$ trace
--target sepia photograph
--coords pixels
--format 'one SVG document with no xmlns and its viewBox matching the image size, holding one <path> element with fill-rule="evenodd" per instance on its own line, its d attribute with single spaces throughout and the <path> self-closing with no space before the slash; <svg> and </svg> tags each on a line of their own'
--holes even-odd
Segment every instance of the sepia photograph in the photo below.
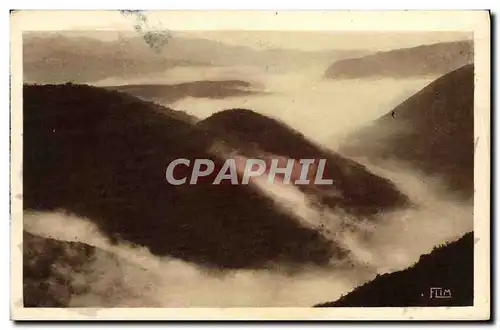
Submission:
<svg viewBox="0 0 500 330">
<path fill-rule="evenodd" d="M 12 317 L 17 320 L 98 319 L 177 320 L 182 319 L 435 320 L 487 320 L 490 316 L 490 54 L 489 15 L 488 11 L 438 12 L 182 12 L 117 10 L 113 11 L 12 11 L 11 16 L 11 243 Z"/>
</svg>

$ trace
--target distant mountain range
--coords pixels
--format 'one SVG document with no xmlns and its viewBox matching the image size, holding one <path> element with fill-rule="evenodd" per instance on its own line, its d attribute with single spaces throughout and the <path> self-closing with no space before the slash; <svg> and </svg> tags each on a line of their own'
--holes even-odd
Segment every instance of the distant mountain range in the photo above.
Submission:
<svg viewBox="0 0 500 330">
<path fill-rule="evenodd" d="M 473 63 L 474 56 L 473 41 L 461 41 L 457 42 L 438 43 L 430 45 L 424 45 L 416 47 L 380 52 L 361 57 L 340 60 L 335 62 L 325 71 L 325 78 L 342 79 L 354 79 L 372 77 L 382 77 L 405 78 L 434 75 L 441 75 L 459 68 L 467 64 Z"/>
<path fill-rule="evenodd" d="M 351 157 L 366 157 L 373 161 L 396 160 L 410 165 L 414 168 L 443 180 L 447 189 L 467 199 L 472 198 L 474 186 L 473 174 L 474 168 L 474 65 L 466 65 L 441 77 L 399 105 L 395 109 L 369 125 L 358 130 L 347 136 L 339 149 L 341 154 Z"/>
<path fill-rule="evenodd" d="M 474 236 L 471 231 L 456 241 L 434 249 L 431 253 L 421 256 L 418 262 L 406 270 L 378 276 L 373 280 L 357 288 L 334 302 L 324 303 L 315 307 L 399 307 L 432 306 L 472 306 L 474 302 Z M 431 292 L 432 287 L 440 292 L 435 291 Z M 441 295 L 439 299 L 435 294 Z M 449 290 L 447 294 L 444 290 Z"/>
<path fill-rule="evenodd" d="M 219 99 L 223 99 L 229 97 L 234 97 L 259 94 L 264 94 L 264 91 L 260 91 L 246 81 L 236 80 L 226 80 L 214 81 L 207 80 L 203 81 L 196 81 L 184 83 L 167 85 L 168 84 L 156 85 L 147 85 L 149 84 L 135 85 L 109 86 L 105 88 L 127 93 L 144 100 L 159 102 L 162 104 L 169 104 L 188 97 L 196 98 Z"/>
<path fill-rule="evenodd" d="M 275 66 L 296 68 L 330 62 L 336 59 L 358 56 L 369 52 L 357 50 L 349 51 L 343 50 L 309 51 L 278 49 L 257 50 L 249 47 L 228 45 L 220 42 L 199 38 L 187 38 L 173 34 L 168 37 L 167 42 L 159 51 L 153 50 L 142 37 L 134 33 L 123 33 L 117 37 L 116 32 L 99 32 L 100 36 L 96 38 L 95 31 L 81 32 L 62 31 L 60 32 L 28 32 L 23 35 L 23 73 L 25 83 L 92 83 L 109 78 L 120 80 L 127 80 L 145 76 L 161 74 L 172 68 L 180 66 L 258 66 L 272 71 Z"/>
</svg>

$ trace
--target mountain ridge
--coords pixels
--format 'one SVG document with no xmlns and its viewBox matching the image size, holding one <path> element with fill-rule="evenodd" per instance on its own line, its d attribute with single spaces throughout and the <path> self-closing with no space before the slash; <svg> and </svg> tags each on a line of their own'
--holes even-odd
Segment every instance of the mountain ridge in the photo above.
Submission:
<svg viewBox="0 0 500 330">
<path fill-rule="evenodd" d="M 249 82 L 242 80 L 200 80 L 176 84 L 137 84 L 127 85 L 109 86 L 103 87 L 109 90 L 115 90 L 129 94 L 147 101 L 161 102 L 163 104 L 170 104 L 188 97 L 196 98 L 217 99 L 222 99 L 230 97 L 235 97 L 248 96 L 266 93 L 257 89 Z"/>
<path fill-rule="evenodd" d="M 325 78 L 336 79 L 354 79 L 370 77 L 384 77 L 403 78 L 445 74 L 462 66 L 473 62 L 473 42 L 469 40 L 464 41 L 439 43 L 380 52 L 362 57 L 340 60 L 332 64 L 325 72 Z"/>
<path fill-rule="evenodd" d="M 407 269 L 393 273 L 379 275 L 373 280 L 362 285 L 335 301 L 317 305 L 314 307 L 402 307 L 425 306 L 472 306 L 474 298 L 474 235 L 472 231 L 453 242 L 436 247 L 429 253 L 422 255 L 416 263 Z M 436 298 L 431 295 L 431 288 L 440 288 L 443 295 L 444 290 L 450 290 L 450 298 Z"/>
<path fill-rule="evenodd" d="M 212 40 L 200 38 L 187 38 L 176 35 L 168 35 L 166 44 L 158 51 L 151 49 L 141 36 L 133 33 L 122 36 L 115 36 L 116 33 L 102 31 L 103 38 L 91 37 L 70 31 L 26 33 L 23 37 L 23 67 L 24 81 L 30 83 L 64 83 L 68 81 L 75 83 L 94 83 L 111 77 L 121 80 L 134 79 L 145 74 L 154 75 L 165 72 L 176 67 L 208 67 L 259 66 L 270 72 L 282 66 L 294 67 L 299 63 L 303 65 L 317 65 L 318 61 L 326 63 L 336 58 L 342 58 L 367 52 L 334 50 L 320 51 L 305 51 L 289 49 L 280 49 L 258 50 L 246 46 L 230 45 Z M 107 32 L 113 38 L 104 38 Z"/>
<path fill-rule="evenodd" d="M 371 160 L 380 161 L 395 160 L 409 165 L 429 175 L 441 178 L 449 189 L 466 199 L 472 198 L 473 192 L 474 144 L 474 66 L 470 64 L 453 71 L 437 79 L 403 102 L 388 113 L 371 123 L 348 135 L 338 150 L 342 154 L 353 158 L 365 157 Z"/>
<path fill-rule="evenodd" d="M 191 185 L 179 187 L 169 185 L 165 178 L 165 168 L 171 160 L 179 158 L 209 158 L 219 162 L 224 161 L 208 151 L 214 141 L 214 135 L 200 130 L 191 123 L 169 116 L 172 110 L 144 101 L 123 93 L 108 91 L 96 87 L 73 85 L 24 86 L 24 197 L 24 209 L 46 211 L 65 209 L 74 214 L 92 219 L 112 242 L 127 241 L 149 247 L 153 254 L 171 256 L 213 267 L 232 268 L 260 268 L 271 262 L 326 264 L 331 257 L 342 253 L 342 249 L 334 246 L 315 230 L 304 227 L 288 214 L 275 208 L 275 202 L 250 185 Z"/>
<path fill-rule="evenodd" d="M 334 188 L 339 189 L 343 196 L 339 198 L 326 198 L 321 201 L 333 207 L 338 206 L 354 214 L 373 215 L 383 210 L 408 206 L 412 203 L 388 180 L 377 176 L 372 173 L 364 166 L 310 141 L 301 133 L 277 119 L 265 116 L 248 109 L 229 109 L 217 113 L 197 123 L 198 126 L 205 130 L 216 130 L 219 134 L 219 138 L 223 141 L 238 141 L 237 143 L 279 156 L 296 159 L 326 159 L 326 164 L 323 178 L 334 180 Z"/>
</svg>

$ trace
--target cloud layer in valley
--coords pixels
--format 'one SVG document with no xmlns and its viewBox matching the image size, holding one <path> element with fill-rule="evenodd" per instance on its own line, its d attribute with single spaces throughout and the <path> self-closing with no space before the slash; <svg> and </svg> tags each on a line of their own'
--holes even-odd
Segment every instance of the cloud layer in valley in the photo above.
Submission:
<svg viewBox="0 0 500 330">
<path fill-rule="evenodd" d="M 270 270 L 235 270 L 218 273 L 169 257 L 155 257 L 143 248 L 131 246 L 125 243 L 115 246 L 111 245 L 90 221 L 64 213 L 27 213 L 24 218 L 25 230 L 33 234 L 62 240 L 83 242 L 109 252 L 118 257 L 106 260 L 110 256 L 98 258 L 92 266 L 97 276 L 92 276 L 91 291 L 81 295 L 75 295 L 70 302 L 71 306 L 132 306 L 177 307 L 196 306 L 213 307 L 258 306 L 312 306 L 322 302 L 335 300 L 355 287 L 371 279 L 376 275 L 401 270 L 415 263 L 421 254 L 430 252 L 433 247 L 455 240 L 473 228 L 472 205 L 455 203 L 453 197 L 438 193 L 426 177 L 390 165 L 385 168 L 370 168 L 378 173 L 389 177 L 418 204 L 412 209 L 379 215 L 382 221 L 372 228 L 368 227 L 352 232 L 335 232 L 336 224 L 340 221 L 348 221 L 333 211 L 321 212 L 310 207 L 307 197 L 291 186 L 263 186 L 280 206 L 295 205 L 291 210 L 301 219 L 308 220 L 309 226 L 320 227 L 321 218 L 330 227 L 334 233 L 329 239 L 340 241 L 349 248 L 351 266 L 333 261 L 329 267 L 307 267 L 291 274 L 277 268 Z"/>
</svg>

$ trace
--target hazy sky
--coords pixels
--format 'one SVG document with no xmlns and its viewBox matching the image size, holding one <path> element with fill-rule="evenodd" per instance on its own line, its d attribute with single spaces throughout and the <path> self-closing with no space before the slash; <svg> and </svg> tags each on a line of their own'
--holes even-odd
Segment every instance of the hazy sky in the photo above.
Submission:
<svg viewBox="0 0 500 330">
<path fill-rule="evenodd" d="M 146 22 L 135 15 L 125 16 L 116 11 L 84 11 L 78 12 L 50 11 L 42 13 L 34 11 L 22 13 L 28 16 L 23 24 L 28 26 L 24 30 L 85 30 L 134 31 L 134 25 L 139 25 L 146 30 L 165 29 L 174 30 L 180 35 L 187 37 L 199 37 L 222 42 L 233 45 L 243 45 L 258 49 L 267 48 L 289 48 L 305 50 L 338 49 L 365 49 L 377 51 L 408 47 L 439 42 L 461 40 L 471 38 L 471 34 L 460 29 L 446 28 L 446 24 L 431 26 L 432 30 L 426 30 L 426 24 L 422 21 L 418 29 L 406 27 L 402 24 L 400 29 L 396 29 L 392 26 L 379 25 L 380 21 L 374 21 L 373 12 L 369 19 L 364 18 L 346 30 L 344 22 L 340 31 L 337 25 L 331 27 L 337 32 L 325 32 L 328 28 L 309 25 L 303 25 L 301 21 L 281 20 L 279 24 L 270 24 L 274 13 L 260 14 L 264 15 L 272 15 L 268 21 L 253 21 L 248 18 L 245 26 L 238 18 L 241 13 L 235 13 L 225 12 L 217 21 L 218 16 L 201 12 L 188 13 L 184 12 L 149 12 L 145 14 Z"/>
<path fill-rule="evenodd" d="M 240 45 L 244 45 L 259 49 L 266 48 L 292 48 L 306 50 L 343 49 L 357 49 L 382 50 L 409 47 L 440 42 L 461 40 L 469 38 L 467 34 L 458 32 L 425 32 L 421 33 L 369 32 L 318 32 L 310 31 L 306 32 L 300 31 L 295 32 L 291 31 L 284 32 L 278 31 L 211 31 L 195 32 L 191 31 L 184 35 L 192 35 L 223 42 L 227 44 Z"/>
</svg>

